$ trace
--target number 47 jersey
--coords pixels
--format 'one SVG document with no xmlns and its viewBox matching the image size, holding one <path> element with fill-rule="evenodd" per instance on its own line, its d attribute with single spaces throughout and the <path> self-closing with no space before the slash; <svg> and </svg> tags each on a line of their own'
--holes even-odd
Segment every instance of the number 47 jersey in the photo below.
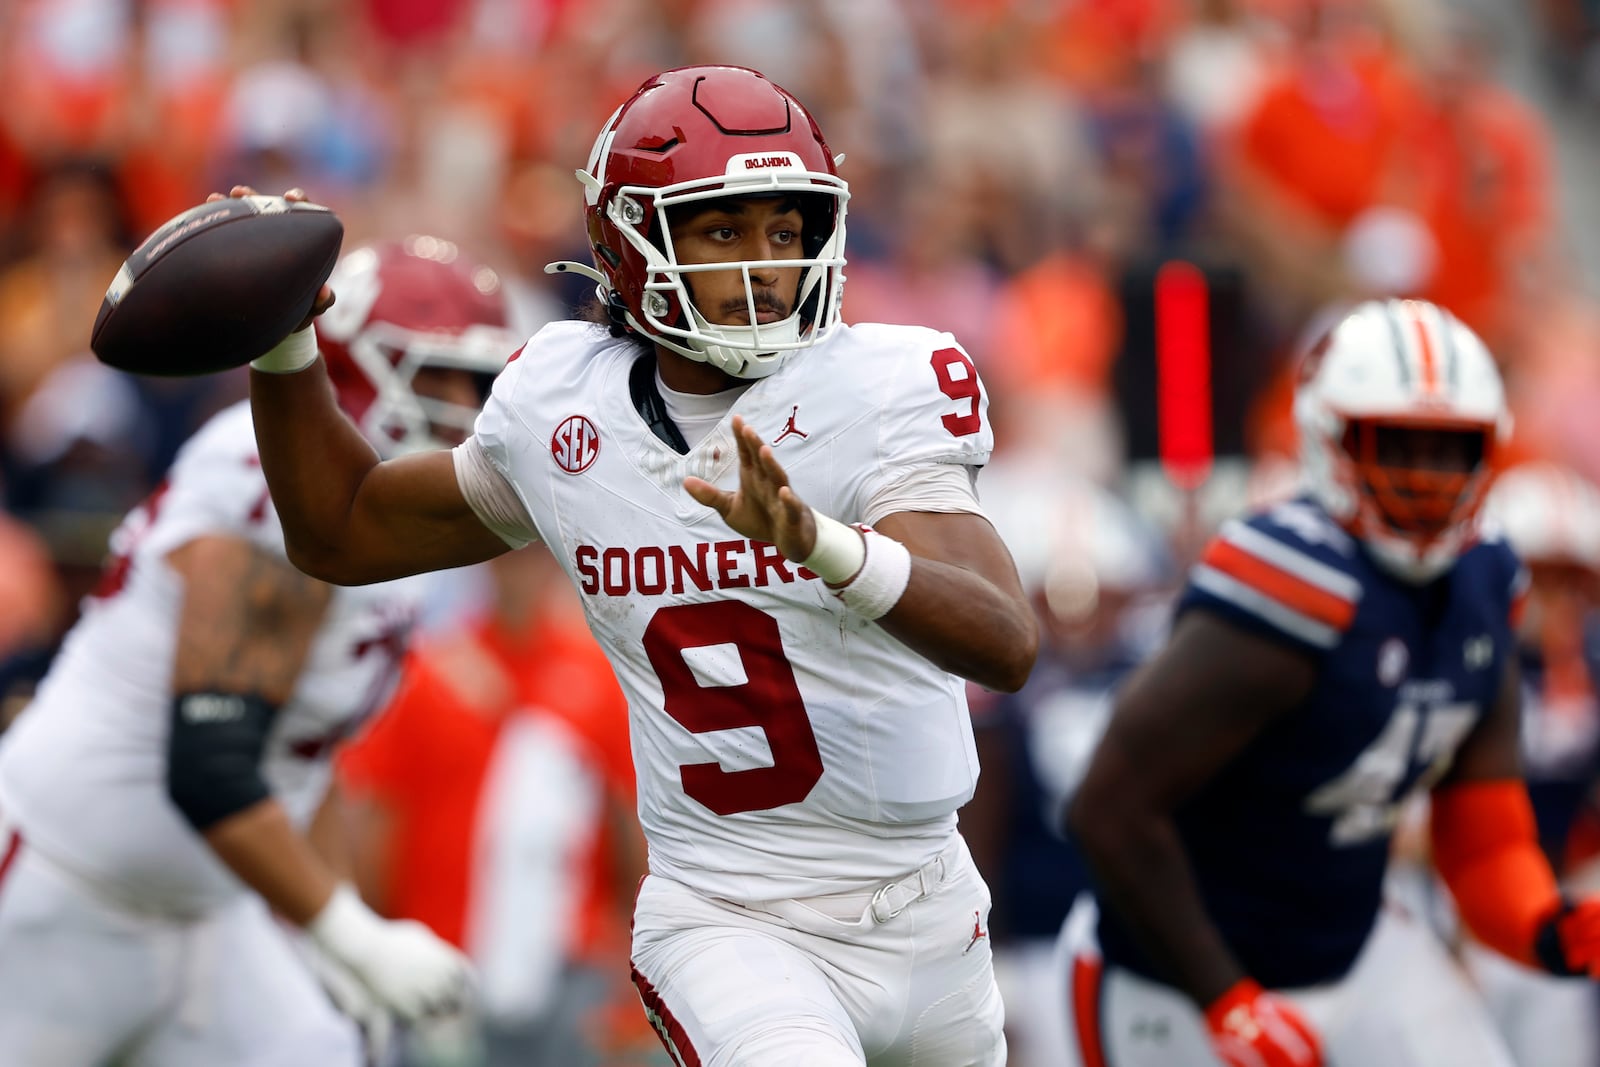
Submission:
<svg viewBox="0 0 1600 1067">
<path fill-rule="evenodd" d="M 1315 658 L 1318 676 L 1310 694 L 1261 733 L 1177 813 L 1178 828 L 1208 911 L 1246 970 L 1270 989 L 1303 987 L 1337 979 L 1353 965 L 1376 919 L 1392 834 L 1406 794 L 1432 786 L 1447 772 L 1458 746 L 1494 703 L 1513 641 L 1511 622 L 1524 580 L 1519 563 L 1504 542 L 1484 539 L 1464 551 L 1451 570 L 1431 584 L 1416 587 L 1390 576 L 1314 502 L 1299 499 L 1224 526 L 1192 570 L 1177 611 L 1202 610 Z M 1158 978 L 1110 910 L 1102 908 L 1100 934 L 1106 959 Z"/>
<path fill-rule="evenodd" d="M 970 360 L 948 335 L 913 327 L 859 325 L 842 329 L 749 386 L 714 430 L 685 456 L 655 436 L 631 398 L 630 379 L 642 348 L 590 324 L 563 321 L 544 328 L 501 375 L 476 427 L 475 440 L 521 498 L 536 528 L 577 584 L 590 624 L 629 699 L 632 750 L 652 871 L 721 898 L 757 901 L 859 889 L 917 868 L 937 854 L 955 832 L 955 810 L 972 795 L 978 767 L 963 684 L 848 609 L 814 574 L 784 559 L 773 545 L 744 538 L 682 489 L 687 474 L 733 491 L 740 477 L 730 415 L 738 414 L 768 442 L 802 501 L 844 522 L 871 522 L 894 510 L 894 491 L 927 470 L 973 476 L 993 448 L 982 389 Z"/>
</svg>

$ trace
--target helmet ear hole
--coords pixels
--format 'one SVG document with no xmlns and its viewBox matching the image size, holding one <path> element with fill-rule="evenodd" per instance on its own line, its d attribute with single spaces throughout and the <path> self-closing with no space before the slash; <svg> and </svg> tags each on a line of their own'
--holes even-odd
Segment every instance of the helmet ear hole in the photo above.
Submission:
<svg viewBox="0 0 1600 1067">
<path fill-rule="evenodd" d="M 606 293 L 605 310 L 611 335 L 615 337 L 622 337 L 630 333 L 629 312 L 626 302 L 621 293 L 615 289 L 609 289 Z"/>
</svg>

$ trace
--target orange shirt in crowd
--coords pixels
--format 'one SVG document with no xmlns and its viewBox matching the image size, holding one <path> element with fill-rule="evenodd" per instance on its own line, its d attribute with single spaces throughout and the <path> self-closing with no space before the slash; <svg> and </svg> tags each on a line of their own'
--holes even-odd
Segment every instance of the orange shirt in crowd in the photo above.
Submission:
<svg viewBox="0 0 1600 1067">
<path fill-rule="evenodd" d="M 1518 262 L 1533 253 L 1549 230 L 1552 188 L 1550 151 L 1540 117 L 1509 91 L 1490 83 L 1477 83 L 1459 98 L 1443 102 L 1432 121 L 1420 128 L 1416 157 L 1424 182 L 1422 212 L 1438 243 L 1441 268 L 1425 297 L 1447 307 L 1493 342 L 1500 334 Z"/>
<path fill-rule="evenodd" d="M 1268 83 L 1252 111 L 1243 119 L 1233 144 L 1240 158 L 1282 196 L 1328 226 L 1343 227 L 1369 206 L 1383 199 L 1408 132 L 1417 121 L 1419 103 L 1415 89 L 1393 58 L 1379 45 L 1350 42 L 1333 63 L 1302 56 L 1285 66 Z"/>
<path fill-rule="evenodd" d="M 1042 389 L 1103 398 L 1109 392 L 1111 368 L 1123 338 L 1123 312 L 1103 273 L 1094 264 L 1065 252 L 1054 253 L 1002 282 L 994 304 L 990 359 L 983 370 L 995 388 L 1018 393 Z"/>
<path fill-rule="evenodd" d="M 504 726 L 520 715 L 555 715 L 578 738 L 607 789 L 633 810 L 634 782 L 628 740 L 626 703 L 602 654 L 587 632 L 550 624 L 513 637 L 486 623 L 424 642 L 408 657 L 399 691 L 369 731 L 342 751 L 339 766 L 341 784 L 354 799 L 364 796 L 377 802 L 388 814 L 389 846 L 379 851 L 388 868 L 378 872 L 386 914 L 420 920 L 452 943 L 466 948 L 476 833 L 484 782 Z M 568 946 L 573 956 L 588 956 L 625 932 L 620 910 L 611 858 L 617 853 L 610 828 L 600 827 L 590 849 L 581 904 Z"/>
</svg>

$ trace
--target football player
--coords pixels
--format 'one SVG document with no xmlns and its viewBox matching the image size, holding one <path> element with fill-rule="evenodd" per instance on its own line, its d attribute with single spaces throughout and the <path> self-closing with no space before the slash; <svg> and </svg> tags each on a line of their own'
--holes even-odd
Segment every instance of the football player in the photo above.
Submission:
<svg viewBox="0 0 1600 1067">
<path fill-rule="evenodd" d="M 631 966 L 646 1011 L 679 1063 L 996 1065 L 1004 1061 L 1003 1021 L 986 932 L 989 896 L 955 824 L 978 771 L 962 676 L 996 689 L 1018 689 L 1034 661 L 1037 626 L 1006 548 L 978 506 L 973 479 L 993 449 L 986 395 L 971 359 L 952 336 L 925 328 L 840 324 L 847 187 L 814 120 L 794 98 L 753 70 L 711 65 L 673 70 L 648 79 L 607 121 L 580 176 L 594 264 L 558 264 L 594 279 L 602 322 L 554 322 L 535 335 L 500 377 L 471 438 L 453 452 L 381 461 L 333 405 L 309 329 L 257 362 L 250 382 L 262 457 L 297 563 L 322 578 L 347 585 L 475 562 L 540 538 L 564 565 L 626 694 L 650 870 L 636 901 Z"/>
<path fill-rule="evenodd" d="M 1600 576 L 1600 489 L 1572 469 L 1546 460 L 1516 465 L 1497 476 L 1485 508 L 1530 572 L 1528 603 L 1520 622 L 1517 653 L 1523 684 L 1522 758 L 1542 847 L 1562 885 L 1573 886 L 1592 879 L 1594 858 L 1573 847 L 1600 776 L 1600 699 L 1595 684 L 1600 666 L 1593 613 Z M 1463 955 L 1518 1063 L 1552 1067 L 1589 1067 L 1600 1062 L 1600 993 L 1592 984 L 1531 969 L 1468 942 Z"/>
<path fill-rule="evenodd" d="M 1069 830 L 1090 858 L 1098 890 L 1064 925 L 1077 1044 L 1085 1065 L 1308 1067 L 1323 1063 L 1405 1067 L 1510 1064 L 1504 1045 L 1443 948 L 1420 922 L 1380 903 L 1390 843 L 1402 799 L 1413 789 L 1431 790 L 1433 855 L 1465 921 L 1483 943 L 1508 956 L 1559 973 L 1600 973 L 1600 902 L 1565 902 L 1541 851 L 1518 759 L 1518 677 L 1513 626 L 1527 578 L 1511 550 L 1476 524 L 1495 452 L 1509 425 L 1499 374 L 1483 343 L 1449 313 L 1425 302 L 1393 301 L 1356 305 L 1304 359 L 1294 405 L 1309 493 L 1225 526 L 1191 571 L 1168 644 L 1121 689 L 1106 733 L 1068 815 Z"/>
<path fill-rule="evenodd" d="M 120 1063 L 161 1067 L 362 1063 L 356 1027 L 334 1010 L 273 914 L 303 929 L 312 945 L 402 1020 L 451 1009 L 470 991 L 465 959 L 421 924 L 388 922 L 373 914 L 310 845 L 305 831 L 325 798 L 333 750 L 388 693 L 425 582 L 399 581 L 342 590 L 308 577 L 291 565 L 261 466 L 246 402 L 219 413 L 184 447 L 161 486 L 113 534 L 111 563 L 32 702 L 0 743 L 0 1038 L 6 1062 L 27 1065 Z M 386 455 L 447 446 L 463 439 L 510 347 L 497 275 L 434 238 L 349 251 L 333 273 L 344 299 L 325 317 L 321 346 L 340 407 Z"/>
</svg>

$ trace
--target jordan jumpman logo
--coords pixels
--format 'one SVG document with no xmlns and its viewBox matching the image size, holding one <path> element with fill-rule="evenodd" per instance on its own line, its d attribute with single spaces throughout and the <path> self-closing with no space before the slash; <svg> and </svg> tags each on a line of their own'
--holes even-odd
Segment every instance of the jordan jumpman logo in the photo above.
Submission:
<svg viewBox="0 0 1600 1067">
<path fill-rule="evenodd" d="M 972 934 L 968 945 L 962 954 L 964 955 L 969 952 L 976 946 L 979 941 L 988 937 L 988 931 L 984 930 L 981 923 L 981 916 L 979 912 L 974 911 L 975 920 Z"/>
<path fill-rule="evenodd" d="M 776 445 L 792 435 L 803 439 L 808 438 L 808 434 L 797 427 L 796 418 L 799 406 L 795 405 L 792 410 L 784 429 L 770 444 Z"/>
</svg>

